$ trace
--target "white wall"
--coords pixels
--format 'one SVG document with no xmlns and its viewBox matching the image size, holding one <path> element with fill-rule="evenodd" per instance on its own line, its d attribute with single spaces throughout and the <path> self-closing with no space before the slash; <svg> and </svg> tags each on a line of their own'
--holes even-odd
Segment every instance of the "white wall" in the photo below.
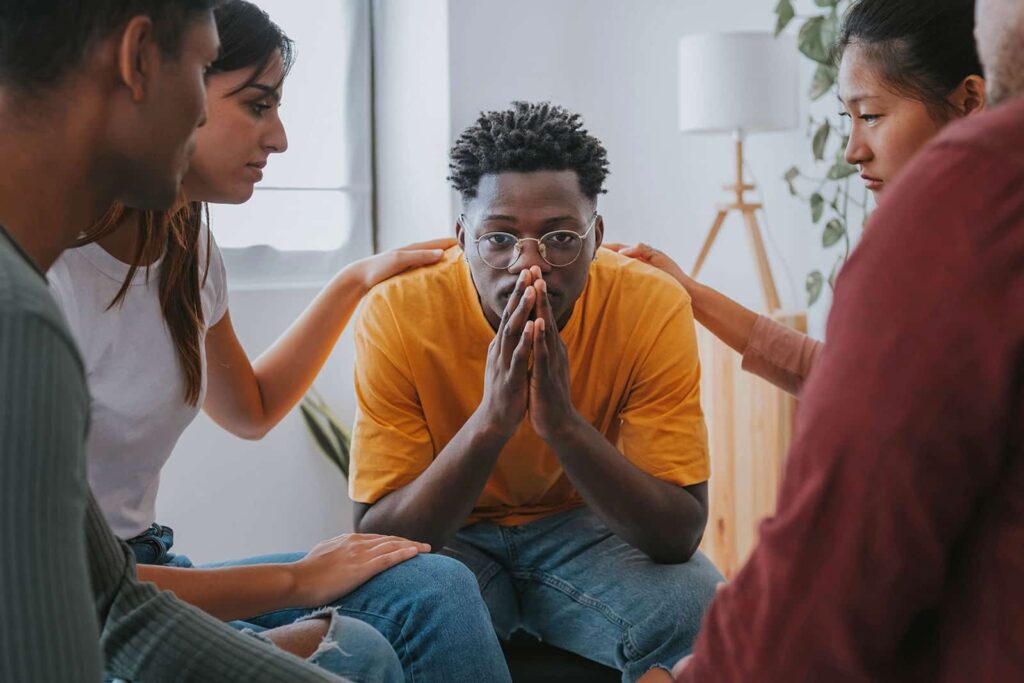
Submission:
<svg viewBox="0 0 1024 683">
<path fill-rule="evenodd" d="M 450 141 L 484 109 L 505 107 L 512 99 L 553 100 L 583 114 L 590 130 L 608 147 L 612 174 L 600 208 L 606 219 L 609 240 L 652 242 L 690 267 L 713 218 L 717 202 L 727 199 L 720 187 L 733 176 L 731 141 L 725 137 L 685 137 L 676 130 L 676 54 L 678 37 L 690 33 L 741 30 L 770 30 L 774 25 L 773 0 L 376 0 L 377 62 L 378 207 L 382 247 L 390 247 L 451 232 L 451 195 L 445 182 Z M 260 443 L 243 442 L 222 432 L 202 416 L 184 435 L 165 473 L 159 505 L 161 521 L 177 529 L 180 550 L 202 561 L 308 547 L 318 540 L 351 528 L 351 514 L 344 481 L 312 447 L 295 413 Z M 803 279 L 814 266 L 829 271 L 835 255 L 820 250 L 820 230 L 810 224 L 807 207 L 790 197 L 780 177 L 788 166 L 809 160 L 805 131 L 752 137 L 747 154 L 763 191 L 770 230 L 770 254 L 783 303 L 793 308 L 804 303 Z M 233 292 L 231 310 L 239 335 L 252 356 L 265 348 L 290 324 L 313 295 L 313 290 Z M 701 279 L 749 305 L 760 306 L 760 294 L 745 236 L 738 222 L 729 223 L 712 253 Z M 346 422 L 354 413 L 351 341 L 346 334 L 317 383 Z M 811 330 L 820 333 L 828 302 L 811 310 Z"/>
<path fill-rule="evenodd" d="M 599 201 L 610 241 L 652 243 L 690 268 L 714 217 L 717 203 L 728 199 L 721 186 L 735 177 L 732 142 L 727 136 L 684 136 L 677 131 L 677 39 L 689 33 L 773 29 L 773 0 L 522 0 L 512 3 L 499 0 L 451 0 L 452 136 L 471 122 L 481 109 L 503 108 L 513 99 L 550 100 L 582 114 L 591 132 L 606 144 L 610 160 L 609 193 Z M 796 307 L 804 303 L 803 280 L 817 254 L 817 231 L 811 229 L 805 206 L 791 199 L 780 177 L 791 164 L 806 157 L 804 131 L 754 136 L 748 140 L 747 154 L 764 194 L 771 241 L 769 251 L 784 307 Z M 750 306 L 761 307 L 762 301 L 745 235 L 738 218 L 729 220 L 706 265 L 701 279 Z M 811 316 L 818 329 L 823 306 Z"/>
<path fill-rule="evenodd" d="M 387 249 L 450 234 L 453 230 L 446 176 L 447 172 L 448 132 L 450 128 L 448 30 L 448 0 L 374 0 L 376 97 L 377 177 L 377 202 L 379 247 Z"/>
<path fill-rule="evenodd" d="M 351 504 L 347 496 L 347 483 L 338 470 L 315 449 L 297 411 L 292 412 L 260 442 L 249 442 L 230 435 L 202 414 L 184 434 L 163 472 L 158 505 L 158 521 L 175 529 L 177 551 L 188 555 L 196 562 L 217 561 L 275 552 L 307 550 L 318 541 L 351 530 Z M 230 307 L 233 324 L 250 358 L 255 358 L 295 320 L 314 295 L 314 290 L 248 291 L 231 292 Z M 345 421 L 350 424 L 355 408 L 352 388 L 353 347 L 350 333 L 346 332 L 315 384 Z"/>
</svg>

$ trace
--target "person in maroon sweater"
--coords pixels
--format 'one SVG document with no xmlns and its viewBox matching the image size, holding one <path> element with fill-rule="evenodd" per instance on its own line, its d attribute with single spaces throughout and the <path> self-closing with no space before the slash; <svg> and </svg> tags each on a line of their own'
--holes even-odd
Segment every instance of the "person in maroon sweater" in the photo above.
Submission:
<svg viewBox="0 0 1024 683">
<path fill-rule="evenodd" d="M 952 125 L 916 158 L 891 188 L 892 201 L 882 200 L 862 243 L 839 278 L 824 351 L 806 387 L 776 517 L 762 525 L 760 544 L 736 579 L 720 591 L 707 615 L 693 655 L 675 667 L 676 682 L 957 682 L 982 683 L 1024 680 L 1024 110 L 1024 4 L 1020 0 L 978 0 L 978 38 L 993 110 Z"/>
</svg>

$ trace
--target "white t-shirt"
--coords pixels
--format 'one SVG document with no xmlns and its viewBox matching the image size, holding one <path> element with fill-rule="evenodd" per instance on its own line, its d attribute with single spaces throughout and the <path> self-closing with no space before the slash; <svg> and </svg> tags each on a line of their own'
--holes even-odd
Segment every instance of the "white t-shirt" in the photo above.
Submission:
<svg viewBox="0 0 1024 683">
<path fill-rule="evenodd" d="M 87 444 L 88 478 L 93 491 L 115 533 L 124 540 L 140 534 L 154 522 L 160 472 L 182 433 L 197 415 L 206 393 L 205 329 L 201 330 L 202 388 L 197 406 L 185 401 L 185 382 L 174 343 L 163 317 L 159 300 L 159 261 L 150 267 L 148 281 L 145 267 L 138 270 L 123 302 L 107 310 L 130 269 L 95 243 L 65 251 L 48 273 L 52 291 L 65 315 L 83 356 L 92 400 L 91 426 Z M 226 275 L 221 253 L 212 239 L 209 272 L 200 295 L 205 324 L 209 327 L 220 321 L 228 307 Z M 205 272 L 207 231 L 204 225 L 200 237 L 199 278 Z"/>
</svg>

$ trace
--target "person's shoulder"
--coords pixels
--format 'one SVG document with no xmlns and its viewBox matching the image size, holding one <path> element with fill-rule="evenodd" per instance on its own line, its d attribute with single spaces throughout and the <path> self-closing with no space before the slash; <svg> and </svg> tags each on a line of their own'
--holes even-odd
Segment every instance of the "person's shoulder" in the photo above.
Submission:
<svg viewBox="0 0 1024 683">
<path fill-rule="evenodd" d="M 0 238 L 0 313 L 7 315 L 16 315 L 27 314 L 60 319 L 59 310 L 48 289 L 47 281 L 35 267 L 26 261 L 26 257 L 21 254 L 10 244 Z"/>
<path fill-rule="evenodd" d="M 415 321 L 417 333 L 425 333 L 432 324 L 439 324 L 441 316 L 435 315 L 447 307 L 457 306 L 465 297 L 465 280 L 469 279 L 460 248 L 454 247 L 446 251 L 440 263 L 413 269 L 389 278 L 373 287 L 364 298 L 357 321 L 357 332 L 378 336 L 388 330 L 399 331 L 410 321 Z"/>
<path fill-rule="evenodd" d="M 15 248 L 0 237 L 0 318 L 9 325 L 17 322 L 38 327 L 58 337 L 77 358 L 76 347 L 69 332 L 63 315 L 48 286 L 47 281 L 35 267 L 26 261 L 24 256 L 17 252 Z"/>
<path fill-rule="evenodd" d="M 690 296 L 674 278 L 660 270 L 641 261 L 624 256 L 604 248 L 599 250 L 591 272 L 590 292 L 636 315 L 645 316 L 656 310 L 673 311 L 690 304 Z"/>
<path fill-rule="evenodd" d="M 465 265 L 462 258 L 463 252 L 457 247 L 452 247 L 446 251 L 443 257 L 438 263 L 428 266 L 417 268 L 398 274 L 378 284 L 369 291 L 366 297 L 366 306 L 386 305 L 398 309 L 418 308 L 453 295 L 461 288 Z"/>
<path fill-rule="evenodd" d="M 932 147 L 933 152 L 940 153 L 946 149 L 956 149 L 975 150 L 987 156 L 1006 159 L 1024 167 L 1024 97 L 1019 97 L 989 110 L 957 121 L 949 125 L 940 133 Z"/>
</svg>

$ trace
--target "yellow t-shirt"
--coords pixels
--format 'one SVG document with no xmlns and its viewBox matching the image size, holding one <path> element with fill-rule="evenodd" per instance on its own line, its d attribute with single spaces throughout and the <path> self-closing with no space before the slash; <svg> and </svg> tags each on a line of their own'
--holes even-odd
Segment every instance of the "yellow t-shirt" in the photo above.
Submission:
<svg viewBox="0 0 1024 683">
<path fill-rule="evenodd" d="M 416 479 L 459 431 L 482 400 L 487 350 L 495 334 L 485 317 L 460 249 L 453 247 L 439 264 L 397 276 L 375 287 L 367 297 L 355 330 L 357 413 L 352 452 L 349 493 L 353 501 L 371 504 Z M 650 266 L 603 249 L 590 267 L 589 280 L 561 335 L 568 352 L 573 403 L 580 414 L 609 439 L 638 468 L 658 478 L 683 486 L 705 482 L 709 476 L 707 437 L 699 395 L 700 368 L 689 296 L 673 279 Z M 527 418 L 504 448 L 467 524 L 484 519 L 510 527 L 584 505 L 553 452 L 531 427 Z"/>
</svg>

